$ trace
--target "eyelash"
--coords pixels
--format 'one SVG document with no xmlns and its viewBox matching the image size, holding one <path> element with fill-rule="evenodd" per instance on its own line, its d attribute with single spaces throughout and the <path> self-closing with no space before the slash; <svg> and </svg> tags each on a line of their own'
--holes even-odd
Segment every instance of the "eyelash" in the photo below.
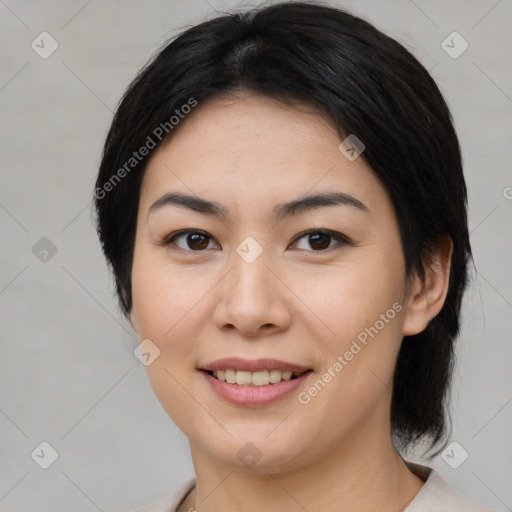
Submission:
<svg viewBox="0 0 512 512">
<path fill-rule="evenodd" d="M 353 242 L 349 238 L 342 234 L 334 231 L 322 229 L 313 229 L 298 234 L 294 239 L 292 243 L 295 243 L 310 234 L 317 234 L 326 235 L 337 241 L 339 246 L 346 245 L 353 245 Z M 201 234 L 212 240 L 214 239 L 205 232 L 197 229 L 185 229 L 172 233 L 158 245 L 165 246 L 175 245 L 174 241 L 181 236 L 196 233 Z M 325 249 L 308 251 L 308 252 L 321 253 L 329 252 L 337 246 L 333 246 Z M 186 252 L 205 252 L 206 249 L 197 250 L 185 249 L 178 246 L 176 250 L 180 250 Z"/>
</svg>

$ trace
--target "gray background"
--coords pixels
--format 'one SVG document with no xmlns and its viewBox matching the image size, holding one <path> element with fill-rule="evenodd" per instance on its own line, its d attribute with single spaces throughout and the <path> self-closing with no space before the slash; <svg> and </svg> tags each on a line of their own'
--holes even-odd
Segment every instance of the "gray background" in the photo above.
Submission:
<svg viewBox="0 0 512 512">
<path fill-rule="evenodd" d="M 170 421 L 151 391 L 143 365 L 131 353 L 138 341 L 116 309 L 112 287 L 91 220 L 92 191 L 103 142 L 116 105 L 129 81 L 161 43 L 185 27 L 215 16 L 215 11 L 243 4 L 222 0 L 166 1 L 34 1 L 0 0 L 1 73 L 0 77 L 1 155 L 0 212 L 2 247 L 0 286 L 1 330 L 0 385 L 0 507 L 1 511 L 117 510 L 139 506 L 164 495 L 193 475 L 186 438 Z M 469 218 L 477 272 L 466 298 L 453 393 L 454 438 L 470 455 L 456 470 L 439 457 L 432 464 L 455 488 L 486 505 L 503 511 L 512 510 L 512 374 L 511 370 L 512 234 L 511 115 L 512 111 L 511 50 L 512 3 L 508 0 L 454 1 L 354 1 L 334 2 L 369 20 L 411 50 L 433 75 L 450 104 L 461 141 L 470 201 Z M 60 456 L 47 470 L 38 466 L 30 456 L 43 440 L 51 444 Z M 455 60 L 440 45 L 455 30 L 469 43 L 469 48 Z M 49 58 L 43 59 L 30 46 L 46 30 L 60 45 Z M 57 254 L 41 262 L 32 248 L 44 236 L 57 247 Z M 460 447 L 455 449 L 451 460 L 461 457 Z"/>
</svg>

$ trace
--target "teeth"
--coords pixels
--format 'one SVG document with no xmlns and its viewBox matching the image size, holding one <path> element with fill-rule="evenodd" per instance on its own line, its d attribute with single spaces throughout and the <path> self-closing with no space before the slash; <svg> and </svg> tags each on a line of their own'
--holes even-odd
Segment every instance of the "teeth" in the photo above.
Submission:
<svg viewBox="0 0 512 512">
<path fill-rule="evenodd" d="M 248 385 L 252 383 L 252 373 L 247 371 L 236 371 L 236 383 L 240 385 Z"/>
<path fill-rule="evenodd" d="M 294 376 L 296 377 L 300 375 L 299 373 L 294 373 L 290 371 L 270 370 L 272 371 L 265 370 L 256 372 L 242 371 L 229 369 L 225 370 L 212 371 L 214 377 L 221 381 L 225 381 L 231 384 L 246 385 L 261 386 L 278 383 L 282 380 L 288 381 Z"/>
<path fill-rule="evenodd" d="M 271 383 L 276 383 L 280 382 L 282 376 L 282 372 L 278 370 L 272 370 L 271 369 L 269 378 Z"/>
<path fill-rule="evenodd" d="M 265 370 L 263 371 L 253 372 L 252 375 L 252 384 L 256 386 L 268 385 L 270 382 L 269 371 Z"/>
</svg>

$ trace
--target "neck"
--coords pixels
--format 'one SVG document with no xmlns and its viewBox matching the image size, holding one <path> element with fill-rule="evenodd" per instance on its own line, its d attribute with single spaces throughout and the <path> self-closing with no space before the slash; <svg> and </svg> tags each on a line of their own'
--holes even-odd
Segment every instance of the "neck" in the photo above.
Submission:
<svg viewBox="0 0 512 512">
<path fill-rule="evenodd" d="M 404 509 L 419 491 L 424 482 L 410 471 L 393 446 L 389 432 L 379 436 L 369 428 L 367 433 L 359 431 L 356 437 L 339 443 L 339 449 L 316 455 L 313 462 L 288 470 L 273 467 L 244 469 L 223 464 L 190 443 L 196 476 L 196 485 L 180 508 L 180 512 L 194 508 L 202 512 L 211 512 L 219 510 L 245 512 L 260 510 L 271 512 L 315 510 L 336 510 L 340 512 L 372 511 L 391 512 Z"/>
</svg>

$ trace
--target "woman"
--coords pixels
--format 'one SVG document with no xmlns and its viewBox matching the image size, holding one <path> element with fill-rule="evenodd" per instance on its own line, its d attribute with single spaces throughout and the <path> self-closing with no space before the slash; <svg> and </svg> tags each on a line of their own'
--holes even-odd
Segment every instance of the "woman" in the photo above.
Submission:
<svg viewBox="0 0 512 512">
<path fill-rule="evenodd" d="M 471 252 L 467 225 L 466 192 L 458 141 L 446 103 L 430 75 L 408 51 L 368 23 L 342 10 L 305 3 L 283 3 L 243 13 L 222 16 L 186 30 L 155 56 L 133 81 L 120 103 L 106 141 L 95 193 L 99 237 L 115 278 L 120 304 L 141 341 L 139 353 L 155 393 L 167 413 L 189 439 L 196 479 L 143 510 L 206 511 L 484 511 L 482 507 L 457 493 L 431 468 L 409 462 L 401 454 L 421 440 L 439 453 L 447 443 L 445 404 L 453 366 L 453 344 L 459 330 L 459 316 Z"/>
</svg>

